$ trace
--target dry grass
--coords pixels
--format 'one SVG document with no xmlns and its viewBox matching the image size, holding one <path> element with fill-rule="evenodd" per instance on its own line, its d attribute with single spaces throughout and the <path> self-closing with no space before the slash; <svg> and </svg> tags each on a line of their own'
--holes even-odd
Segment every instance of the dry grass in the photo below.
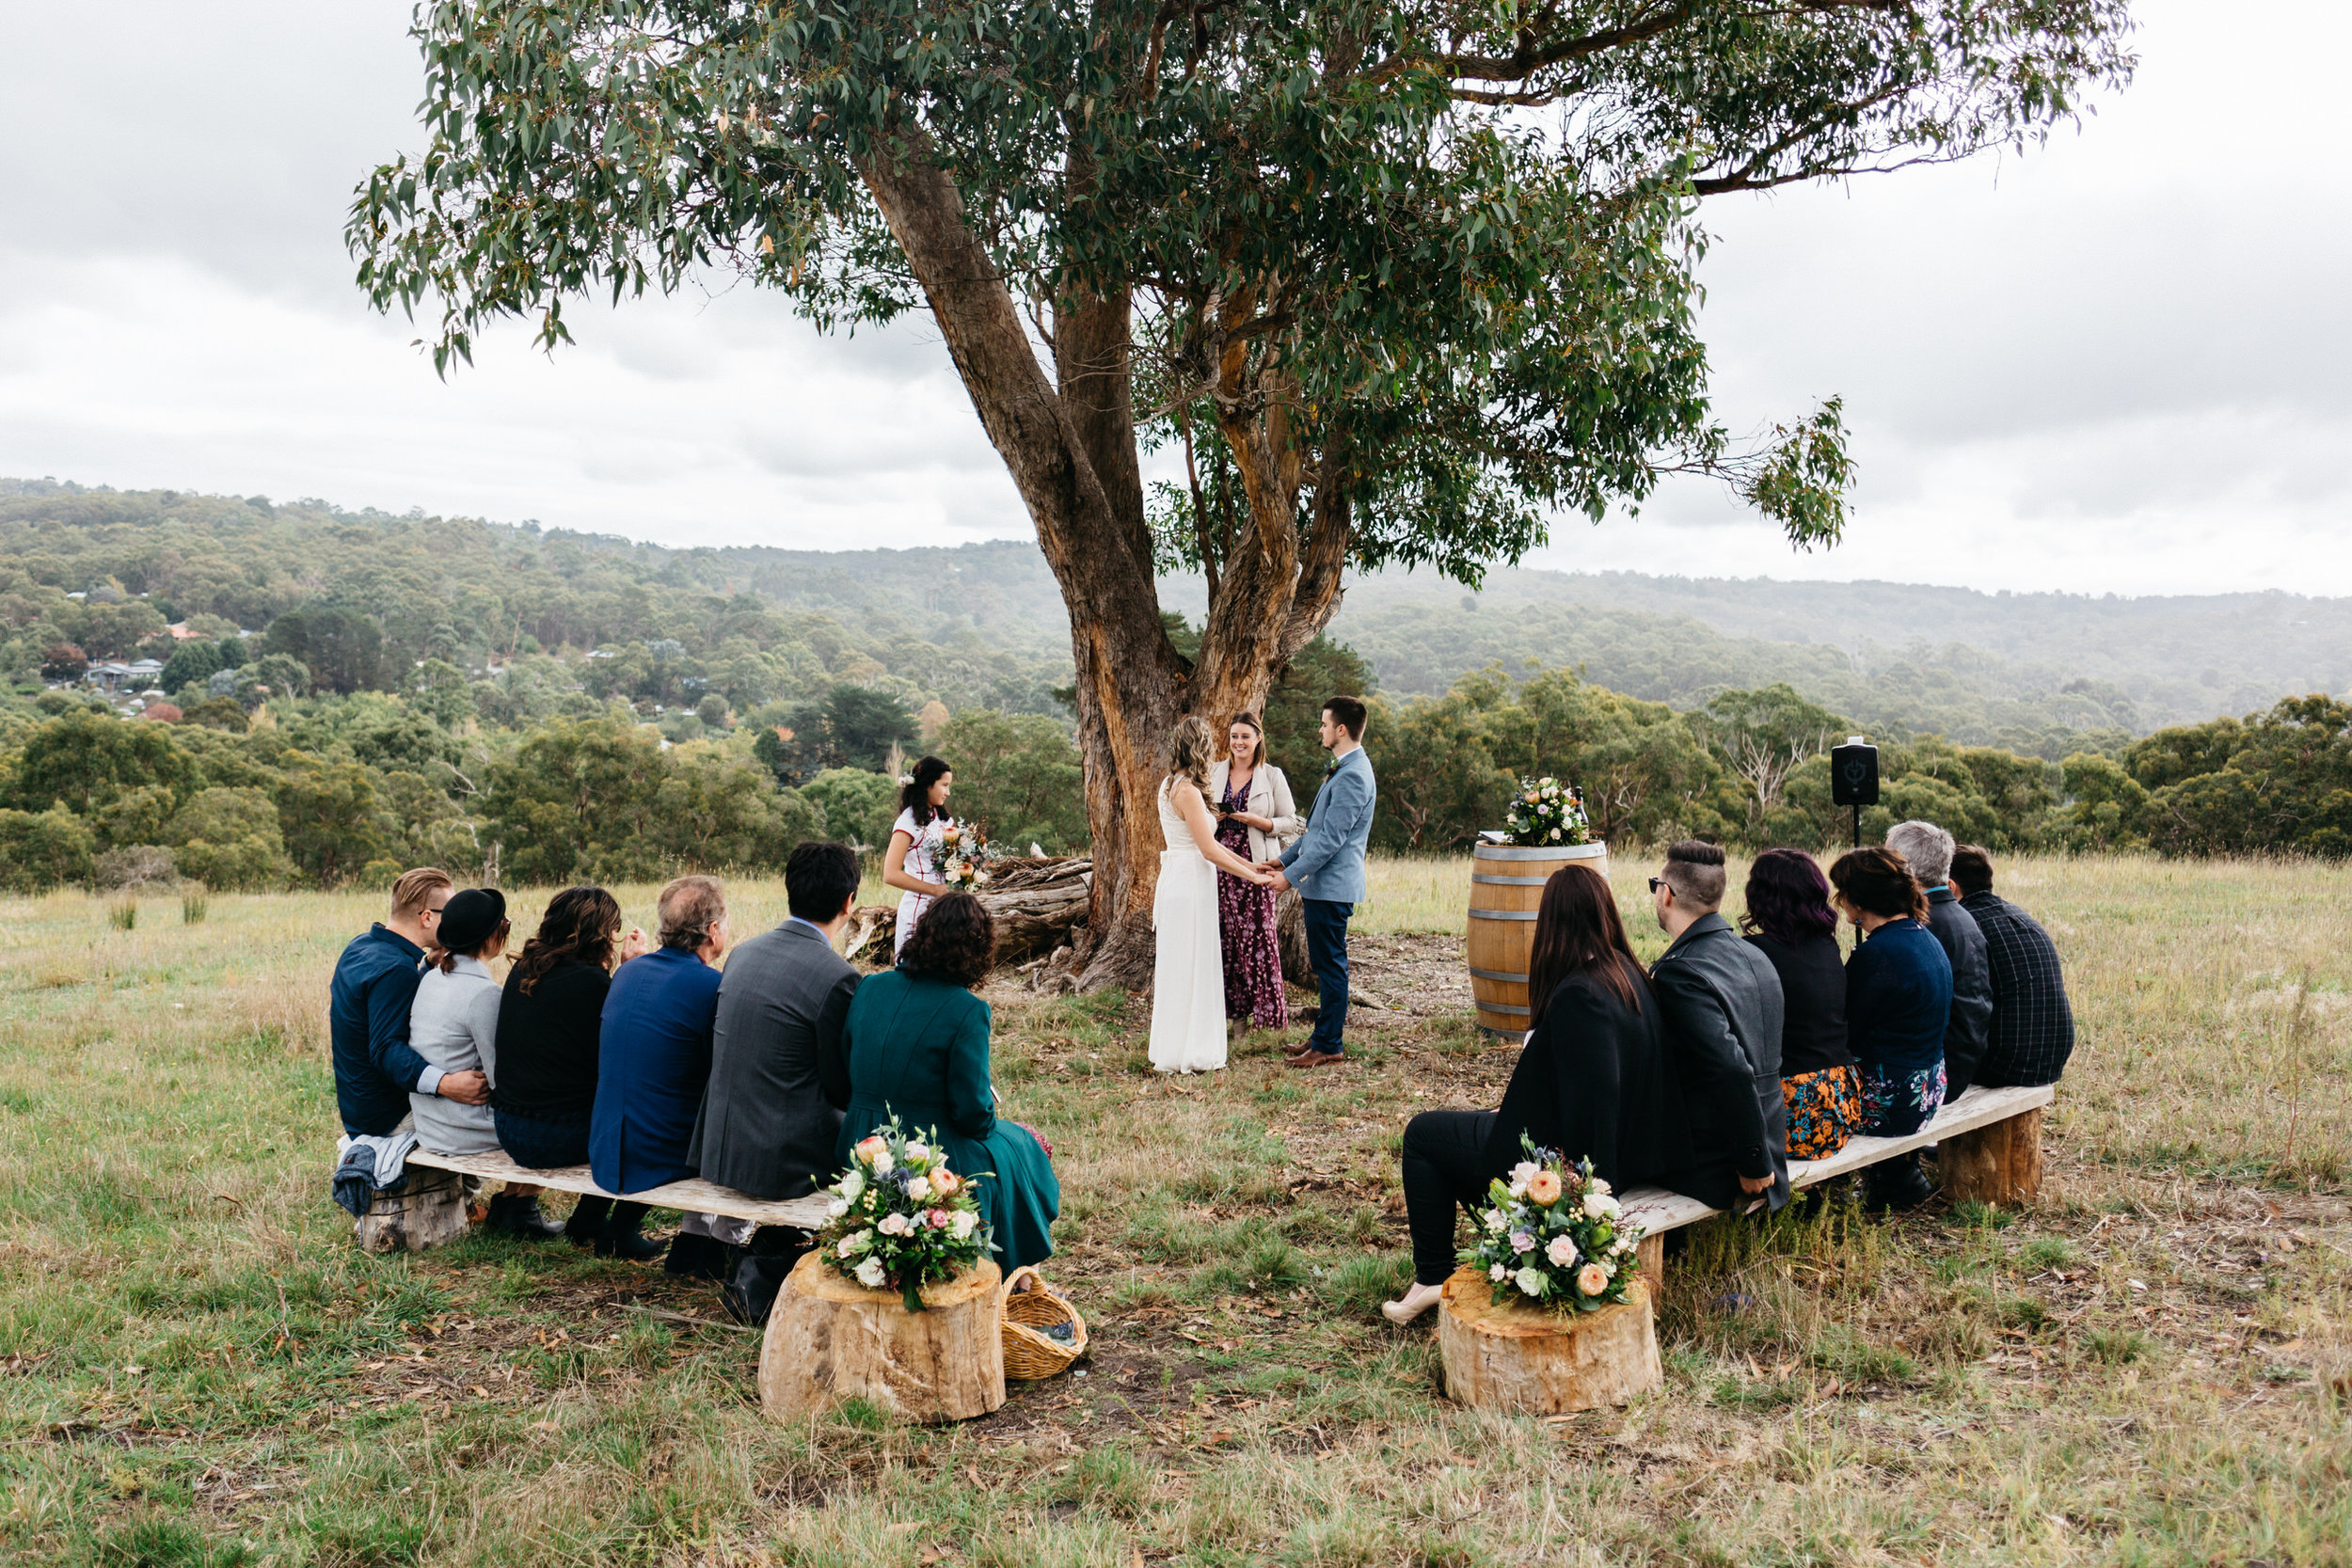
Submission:
<svg viewBox="0 0 2352 1568">
<path fill-rule="evenodd" d="M 855 1409 L 807 1427 L 770 1428 L 751 1404 L 755 1339 L 718 1325 L 708 1291 L 555 1247 L 475 1239 L 420 1259 L 363 1259 L 325 1193 L 332 1104 L 323 1040 L 324 974 L 373 901 L 349 895 L 215 896 L 198 924 L 152 898 L 127 930 L 80 895 L 0 905 L 0 1558 L 89 1563 L 2345 1563 L 2352 1531 L 2352 1228 L 2344 1160 L 2352 1143 L 2352 872 L 2305 865 L 2051 860 L 2005 865 L 2005 890 L 2048 921 L 2068 955 L 2085 1042 L 2051 1120 L 2051 1186 L 2029 1213 L 1933 1212 L 1880 1226 L 1830 1204 L 1760 1227 L 1708 1227 L 1671 1270 L 1662 1318 L 1668 1385 L 1629 1409 L 1549 1423 L 1468 1414 L 1435 1397 L 1427 1332 L 1391 1330 L 1370 1309 L 1402 1272 L 1395 1140 L 1415 1109 L 1494 1101 L 1512 1053 L 1482 1046 L 1445 983 L 1467 884 L 1463 863 L 1384 862 L 1364 909 L 1366 984 L 1405 1006 L 1358 1015 L 1355 1068 L 1297 1081 L 1259 1036 L 1218 1078 L 1166 1083 L 1142 1070 L 1141 1010 L 1118 998 L 996 997 L 998 1079 L 1016 1114 L 1055 1140 L 1066 1192 L 1056 1273 L 1096 1323 L 1088 1376 L 1021 1388 L 998 1416 L 945 1433 L 896 1430 Z M 779 884 L 735 889 L 739 930 L 781 918 Z M 1613 872 L 1628 916 L 1645 914 L 1639 859 Z M 651 889 L 629 889 L 629 916 L 649 924 Z"/>
</svg>

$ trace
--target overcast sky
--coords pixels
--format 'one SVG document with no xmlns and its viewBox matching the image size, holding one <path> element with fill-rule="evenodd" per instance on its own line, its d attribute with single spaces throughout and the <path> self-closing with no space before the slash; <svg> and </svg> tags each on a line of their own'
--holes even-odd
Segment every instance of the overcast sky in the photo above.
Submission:
<svg viewBox="0 0 2352 1568">
<path fill-rule="evenodd" d="M 411 119 L 421 86 L 404 0 L 0 4 L 0 475 L 326 499 L 568 526 L 669 542 L 844 547 L 1028 536 L 1018 500 L 928 325 L 825 341 L 750 289 L 576 311 L 577 348 L 541 357 L 516 325 L 477 347 L 478 368 L 437 381 L 406 322 L 374 316 L 353 286 L 340 230 L 353 185 L 394 150 L 421 145 Z M 2352 594 L 2352 318 L 2344 288 L 2352 214 L 2337 124 L 2352 11 L 2328 0 L 2157 0 L 2142 4 L 2138 82 L 2040 152 L 1708 205 L 1718 242 L 1705 266 L 1719 409 L 1733 429 L 1754 429 L 1842 393 L 1862 473 L 1851 536 L 1840 548 L 1802 557 L 1704 483 L 1677 483 L 1636 519 L 1563 521 L 1537 564 L 1720 576 L 1854 578 L 2127 594 L 2259 588 Z"/>
</svg>

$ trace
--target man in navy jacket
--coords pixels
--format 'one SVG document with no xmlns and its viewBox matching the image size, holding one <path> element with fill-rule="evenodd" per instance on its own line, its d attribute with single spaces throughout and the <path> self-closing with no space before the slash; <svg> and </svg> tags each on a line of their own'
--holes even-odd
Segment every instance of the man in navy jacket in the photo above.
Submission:
<svg viewBox="0 0 2352 1568">
<path fill-rule="evenodd" d="M 394 884 L 389 918 L 351 941 L 337 962 L 330 991 L 330 1039 L 339 1113 L 346 1133 L 355 1136 L 391 1134 L 409 1115 L 409 1093 L 437 1094 L 465 1104 L 484 1104 L 489 1091 L 485 1075 L 477 1070 L 445 1073 L 428 1064 L 408 1043 L 409 1012 L 440 910 L 454 892 L 451 877 L 437 868 L 408 870 Z"/>
</svg>

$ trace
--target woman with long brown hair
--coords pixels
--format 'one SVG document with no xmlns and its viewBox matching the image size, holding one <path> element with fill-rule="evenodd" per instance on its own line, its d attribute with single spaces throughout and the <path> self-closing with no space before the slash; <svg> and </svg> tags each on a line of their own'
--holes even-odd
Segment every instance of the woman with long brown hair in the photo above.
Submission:
<svg viewBox="0 0 2352 1568">
<path fill-rule="evenodd" d="M 1845 853 L 1829 869 L 1838 907 L 1863 936 L 1846 968 L 1848 1044 L 1861 1077 L 1864 1121 L 1858 1132 L 1873 1136 L 1902 1136 L 1917 1132 L 1939 1111 L 1946 1094 L 1945 1037 L 1954 990 L 1950 959 L 1929 927 L 1927 895 L 1901 853 L 1874 846 Z M 1872 1166 L 1865 1200 L 1873 1208 L 1910 1208 L 1929 1196 L 1915 1161 L 1907 1158 Z"/>
<path fill-rule="evenodd" d="M 1216 841 L 1252 864 L 1265 864 L 1305 832 L 1284 772 L 1267 758 L 1263 730 L 1255 715 L 1245 713 L 1235 716 L 1227 728 L 1227 756 L 1213 766 L 1205 794 L 1209 809 L 1216 816 Z M 1226 1017 L 1230 1027 L 1243 1025 L 1270 1031 L 1288 1027 L 1289 1015 L 1280 962 L 1275 890 L 1220 870 L 1217 875 L 1217 896 Z"/>
<path fill-rule="evenodd" d="M 1455 1210 L 1478 1205 L 1490 1182 L 1524 1158 L 1522 1137 L 1572 1162 L 1591 1159 L 1595 1174 L 1621 1189 L 1690 1163 L 1680 1098 L 1666 1061 L 1659 1009 L 1644 971 L 1630 952 L 1612 892 L 1604 878 L 1579 864 L 1553 873 L 1540 899 L 1530 970 L 1531 1032 L 1497 1111 L 1433 1111 L 1413 1117 L 1405 1132 L 1401 1167 L 1414 1256 L 1415 1282 L 1402 1300 L 1383 1305 L 1390 1321 L 1406 1323 L 1432 1307 L 1455 1265 Z"/>
</svg>

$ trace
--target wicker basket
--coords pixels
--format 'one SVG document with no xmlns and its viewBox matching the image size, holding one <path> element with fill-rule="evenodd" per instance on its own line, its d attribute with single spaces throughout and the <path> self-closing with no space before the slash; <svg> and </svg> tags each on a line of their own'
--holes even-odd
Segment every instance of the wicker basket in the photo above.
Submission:
<svg viewBox="0 0 2352 1568">
<path fill-rule="evenodd" d="M 1001 1326 L 1005 1375 L 1009 1378 L 1029 1380 L 1048 1378 L 1067 1370 L 1089 1347 L 1085 1322 L 1066 1295 L 1041 1279 L 1033 1266 L 1023 1266 L 1007 1277 L 1000 1291 Z M 1066 1344 L 1042 1331 L 1049 1326 L 1065 1322 L 1072 1327 L 1072 1339 Z"/>
</svg>

